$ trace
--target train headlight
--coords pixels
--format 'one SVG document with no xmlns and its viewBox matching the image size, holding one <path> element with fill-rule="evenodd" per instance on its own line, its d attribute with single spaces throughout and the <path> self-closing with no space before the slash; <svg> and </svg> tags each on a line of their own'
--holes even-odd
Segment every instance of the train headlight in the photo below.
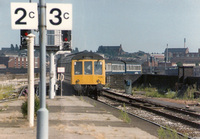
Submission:
<svg viewBox="0 0 200 139">
<path fill-rule="evenodd" d="M 96 82 L 99 84 L 102 82 L 98 79 Z"/>
<path fill-rule="evenodd" d="M 76 80 L 76 84 L 77 84 L 81 81 L 79 80 L 80 79 Z"/>
</svg>

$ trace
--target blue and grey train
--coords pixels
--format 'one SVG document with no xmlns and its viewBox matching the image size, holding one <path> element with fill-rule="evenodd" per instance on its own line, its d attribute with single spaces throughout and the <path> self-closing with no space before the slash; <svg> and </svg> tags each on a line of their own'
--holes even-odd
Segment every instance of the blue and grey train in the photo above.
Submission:
<svg viewBox="0 0 200 139">
<path fill-rule="evenodd" d="M 128 62 L 122 61 L 106 61 L 106 75 L 117 74 L 121 74 L 125 73 L 130 74 L 141 74 L 142 72 L 142 68 L 141 64 L 137 64 L 133 62 L 129 61 L 131 62 L 127 61 Z"/>
</svg>

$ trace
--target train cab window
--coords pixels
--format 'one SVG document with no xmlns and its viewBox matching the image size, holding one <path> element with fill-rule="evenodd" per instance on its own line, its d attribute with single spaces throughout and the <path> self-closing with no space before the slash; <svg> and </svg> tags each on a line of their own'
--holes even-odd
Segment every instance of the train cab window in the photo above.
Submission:
<svg viewBox="0 0 200 139">
<path fill-rule="evenodd" d="M 94 62 L 94 74 L 97 75 L 102 75 L 102 62 L 96 61 L 98 62 Z"/>
<path fill-rule="evenodd" d="M 82 62 L 75 62 L 74 65 L 74 71 L 75 73 L 73 74 L 77 75 L 81 75 L 82 73 Z"/>
<path fill-rule="evenodd" d="M 92 62 L 91 61 L 88 61 L 84 62 L 84 74 L 89 75 L 93 74 L 92 73 Z"/>
</svg>

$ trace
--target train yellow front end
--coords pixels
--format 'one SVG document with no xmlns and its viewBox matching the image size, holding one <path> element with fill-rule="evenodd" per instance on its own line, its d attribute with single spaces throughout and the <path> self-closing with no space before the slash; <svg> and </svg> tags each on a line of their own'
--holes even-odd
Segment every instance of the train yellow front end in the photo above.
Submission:
<svg viewBox="0 0 200 139">
<path fill-rule="evenodd" d="M 81 60 L 72 60 L 71 67 L 72 67 L 71 71 L 71 84 L 74 85 L 78 84 L 83 85 L 95 85 L 100 84 L 105 85 L 105 61 L 103 60 L 97 60 L 83 59 Z"/>
<path fill-rule="evenodd" d="M 59 58 L 58 62 L 58 66 L 63 67 L 65 67 L 65 72 L 64 74 L 65 78 L 64 83 L 66 83 L 65 87 L 67 88 L 68 92 L 74 92 L 80 95 L 85 95 L 93 97 L 97 99 L 99 95 L 100 95 L 103 88 L 103 85 L 105 85 L 105 62 L 104 58 L 100 55 L 96 53 L 90 52 L 78 52 L 80 53 L 71 54 L 66 56 L 64 55 Z M 70 88 L 73 87 L 73 89 Z"/>
</svg>

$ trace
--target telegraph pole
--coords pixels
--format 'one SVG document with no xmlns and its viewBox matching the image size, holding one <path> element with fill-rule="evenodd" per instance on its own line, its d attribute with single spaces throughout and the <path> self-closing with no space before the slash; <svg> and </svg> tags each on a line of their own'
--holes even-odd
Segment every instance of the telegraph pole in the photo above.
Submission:
<svg viewBox="0 0 200 139">
<path fill-rule="evenodd" d="M 39 19 L 39 35 L 40 41 L 39 39 L 40 53 L 40 88 L 41 86 L 40 90 L 39 95 L 40 93 L 40 108 L 37 113 L 38 114 L 37 121 L 37 139 L 48 139 L 48 127 L 49 129 L 48 118 L 49 117 L 48 115 L 49 113 L 47 109 L 46 108 L 46 49 L 45 42 L 46 38 L 45 21 L 45 0 L 39 0 L 39 14 L 40 12 Z"/>
</svg>

